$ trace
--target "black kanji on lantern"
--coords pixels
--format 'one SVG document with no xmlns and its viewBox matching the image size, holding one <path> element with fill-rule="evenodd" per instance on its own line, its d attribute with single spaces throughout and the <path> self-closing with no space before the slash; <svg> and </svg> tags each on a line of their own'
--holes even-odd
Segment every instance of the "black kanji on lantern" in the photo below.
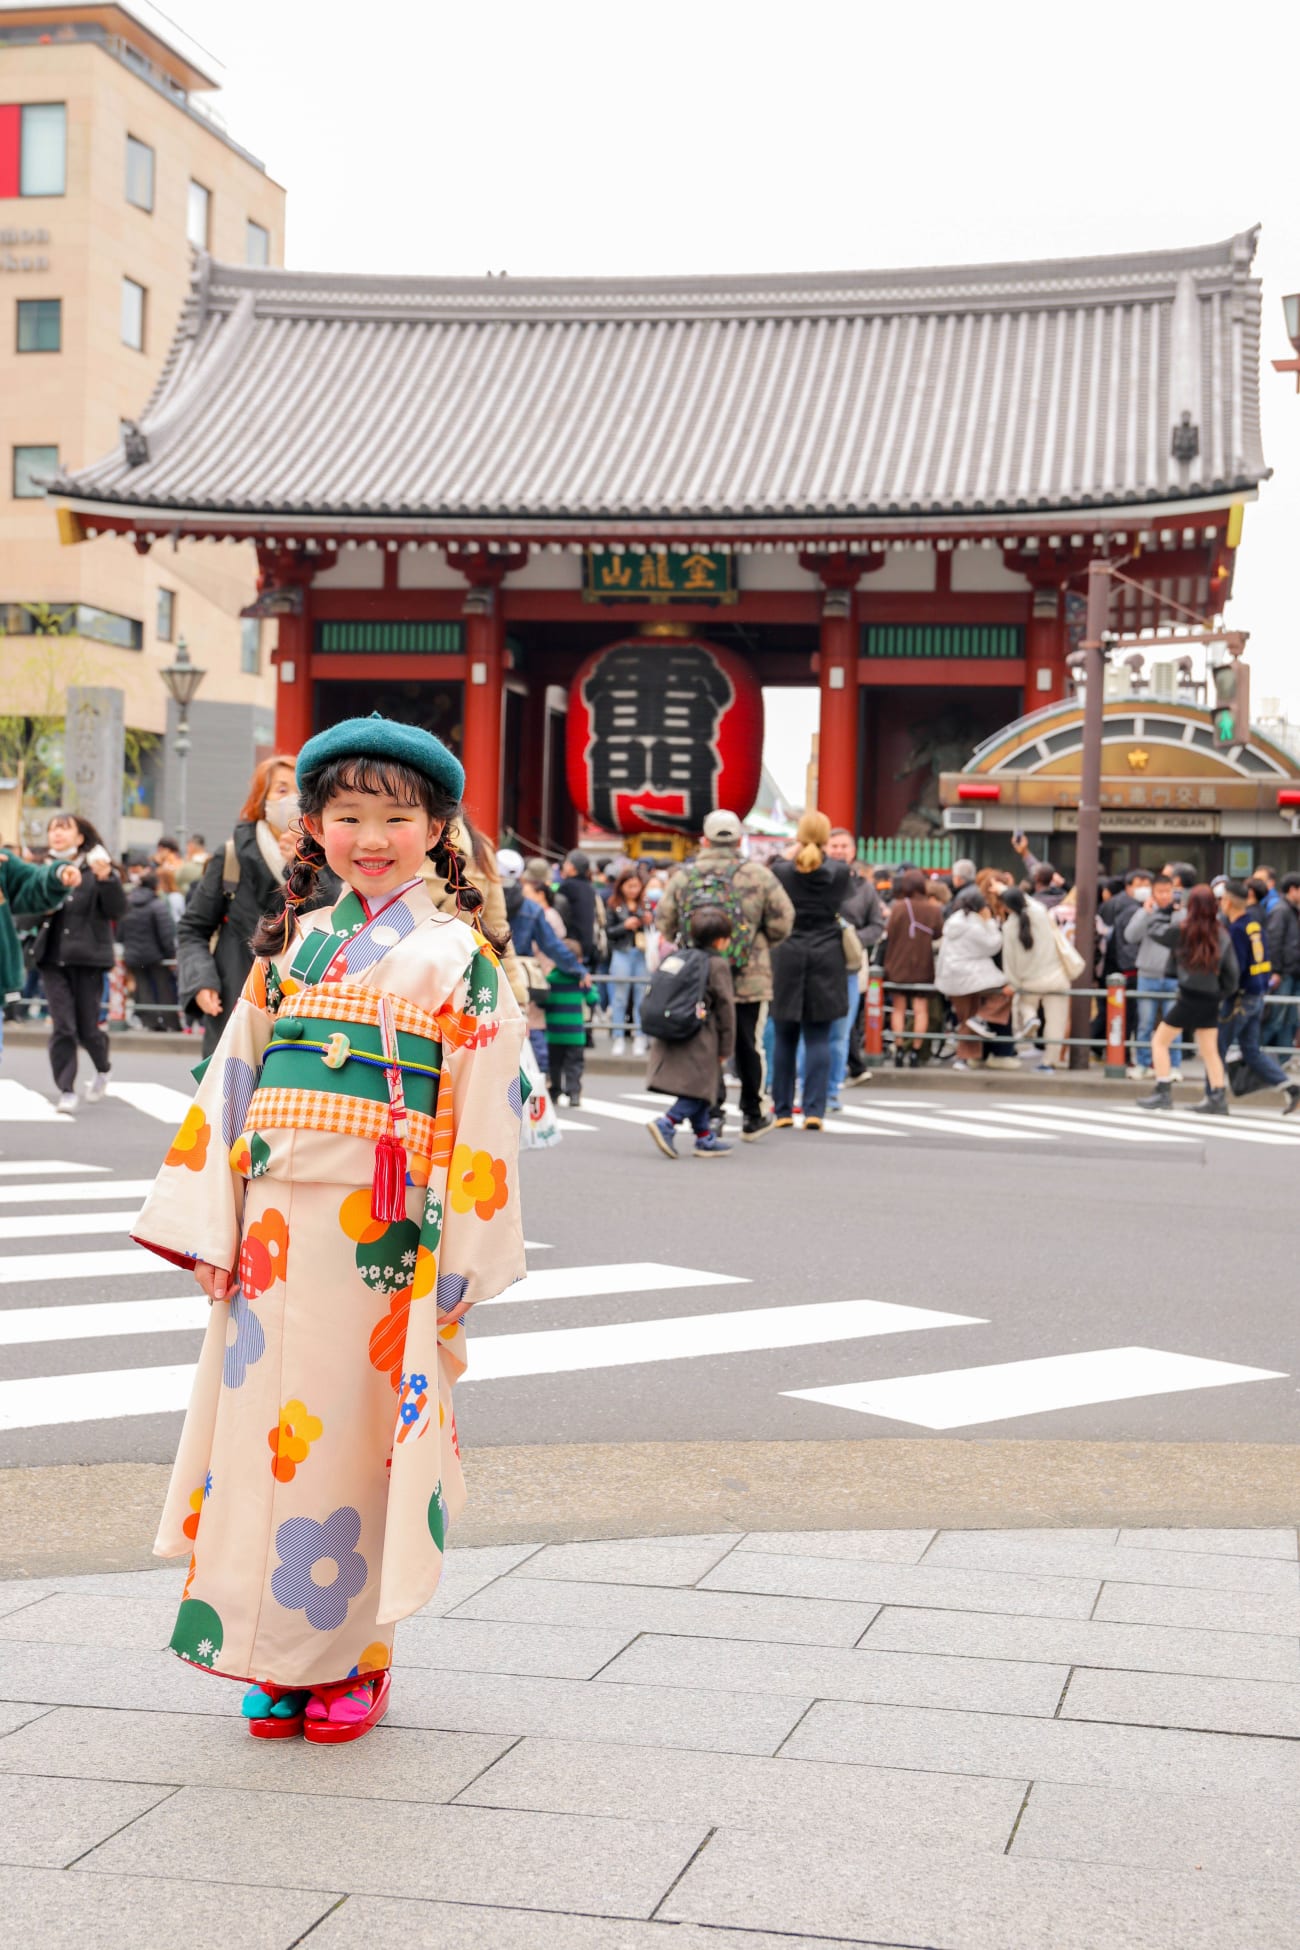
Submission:
<svg viewBox="0 0 1300 1950">
<path fill-rule="evenodd" d="M 618 645 L 600 660 L 581 686 L 591 725 L 588 752 L 591 816 L 599 825 L 622 831 L 629 814 L 643 807 L 658 825 L 696 833 L 715 804 L 715 783 L 723 764 L 718 733 L 736 694 L 730 679 L 705 646 L 696 644 L 656 645 Z"/>
</svg>

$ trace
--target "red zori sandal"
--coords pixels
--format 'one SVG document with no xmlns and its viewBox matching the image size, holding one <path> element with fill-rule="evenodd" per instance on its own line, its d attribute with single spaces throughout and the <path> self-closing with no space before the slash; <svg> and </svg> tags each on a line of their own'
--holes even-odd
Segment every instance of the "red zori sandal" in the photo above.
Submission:
<svg viewBox="0 0 1300 1950">
<path fill-rule="evenodd" d="M 249 1723 L 249 1734 L 264 1739 L 295 1737 L 304 1731 L 305 1711 L 310 1696 L 305 1689 L 290 1689 L 263 1682 L 253 1686 L 245 1696 L 242 1706 L 243 1715 Z"/>
<path fill-rule="evenodd" d="M 334 1744 L 355 1740 L 371 1730 L 387 1714 L 391 1687 L 389 1671 L 385 1671 L 370 1678 L 314 1688 L 306 1707 L 303 1730 L 306 1739 L 315 1743 Z"/>
</svg>

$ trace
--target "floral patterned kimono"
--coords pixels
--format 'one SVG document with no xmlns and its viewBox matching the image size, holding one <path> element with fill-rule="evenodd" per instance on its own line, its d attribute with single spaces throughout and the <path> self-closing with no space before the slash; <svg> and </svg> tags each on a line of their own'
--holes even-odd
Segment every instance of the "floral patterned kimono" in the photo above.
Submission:
<svg viewBox="0 0 1300 1950">
<path fill-rule="evenodd" d="M 419 882 L 370 911 L 355 892 L 304 919 L 284 955 L 256 963 L 133 1233 L 140 1243 L 187 1268 L 198 1258 L 238 1272 L 231 1300 L 214 1304 L 154 1553 L 193 1556 L 171 1647 L 185 1659 L 226 1675 L 299 1688 L 389 1666 L 393 1623 L 426 1603 L 438 1584 L 448 1526 L 465 1500 L 451 1393 L 466 1364 L 464 1327 L 440 1321 L 457 1304 L 496 1296 L 525 1273 L 517 1176 L 524 1021 L 489 945 L 465 920 L 440 914 Z M 377 1141 L 392 1130 L 387 1056 L 400 1061 L 406 1159 L 405 1219 L 378 1223 L 370 1214 Z"/>
</svg>

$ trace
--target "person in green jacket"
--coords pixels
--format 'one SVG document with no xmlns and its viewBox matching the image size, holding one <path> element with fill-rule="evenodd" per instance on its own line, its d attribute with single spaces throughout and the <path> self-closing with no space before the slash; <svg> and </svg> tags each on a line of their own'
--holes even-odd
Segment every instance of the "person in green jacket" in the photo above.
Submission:
<svg viewBox="0 0 1300 1950">
<path fill-rule="evenodd" d="M 547 996 L 542 1005 L 546 1023 L 552 1101 L 558 1104 L 562 1093 L 571 1108 L 580 1104 L 590 1008 L 585 992 L 586 978 L 553 966 L 547 974 Z M 581 952 L 575 939 L 566 939 L 565 944 L 576 957 Z"/>
<path fill-rule="evenodd" d="M 27 972 L 13 916 L 15 911 L 29 916 L 54 912 L 62 903 L 66 892 L 80 885 L 81 871 L 72 864 L 53 862 L 42 867 L 28 862 L 11 850 L 0 848 L 0 1004 L 7 1004 L 21 993 Z M 0 1005 L 0 1052 L 3 1048 L 3 1009 Z"/>
</svg>

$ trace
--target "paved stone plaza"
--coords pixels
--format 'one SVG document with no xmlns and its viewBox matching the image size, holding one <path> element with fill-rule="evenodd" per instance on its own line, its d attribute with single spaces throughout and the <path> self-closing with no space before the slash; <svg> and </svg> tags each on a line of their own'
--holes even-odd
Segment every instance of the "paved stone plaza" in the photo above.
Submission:
<svg viewBox="0 0 1300 1950">
<path fill-rule="evenodd" d="M 393 1712 L 372 1738 L 340 1750 L 250 1740 L 238 1718 L 239 1690 L 183 1666 L 164 1651 L 184 1571 L 54 1577 L 0 1586 L 0 1900 L 13 1941 L 62 1946 L 349 1950 L 478 1950 L 773 1950 L 792 1939 L 966 1950 L 1286 1950 L 1300 1938 L 1300 1596 L 1295 1530 L 1082 1530 L 769 1532 L 453 1550 L 437 1601 L 398 1629 Z"/>
</svg>

